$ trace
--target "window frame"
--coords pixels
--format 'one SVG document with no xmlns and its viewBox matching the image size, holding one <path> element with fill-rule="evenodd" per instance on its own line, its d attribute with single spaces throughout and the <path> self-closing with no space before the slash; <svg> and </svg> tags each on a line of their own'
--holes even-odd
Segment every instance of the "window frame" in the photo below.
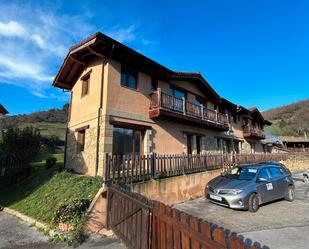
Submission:
<svg viewBox="0 0 309 249">
<path fill-rule="evenodd" d="M 158 79 L 153 77 L 151 77 L 151 90 L 153 91 L 157 91 L 158 87 Z"/>
<path fill-rule="evenodd" d="M 81 95 L 81 99 L 82 98 L 88 95 L 89 94 L 90 82 L 90 77 L 91 71 L 87 73 L 81 78 L 82 84 Z"/>
<path fill-rule="evenodd" d="M 134 69 L 124 65 L 121 65 L 120 79 L 120 83 L 121 87 L 129 88 L 130 89 L 134 90 L 138 90 L 138 71 Z M 131 76 L 134 76 L 135 80 L 135 87 L 131 87 L 130 85 L 130 81 L 129 77 Z M 124 80 L 125 78 L 125 82 Z"/>
<path fill-rule="evenodd" d="M 179 97 L 174 94 L 177 92 L 181 93 L 185 96 L 183 96 L 186 100 L 187 98 L 187 92 L 186 92 L 183 90 L 173 86 L 170 86 L 169 89 L 169 95 L 173 96 L 173 97 L 181 99 L 183 97 Z"/>
<path fill-rule="evenodd" d="M 141 129 L 128 127 L 120 126 L 114 126 L 113 129 L 113 146 L 112 150 L 113 155 L 115 153 L 114 148 L 115 145 L 114 144 L 115 139 L 114 134 L 114 129 L 124 129 L 132 131 L 131 144 L 131 151 L 130 155 L 142 155 L 144 152 L 144 140 L 145 130 Z M 140 133 L 139 146 L 140 147 L 138 152 L 135 151 L 136 147 L 135 142 L 135 136 L 138 131 Z M 121 155 L 126 155 L 125 153 Z"/>
<path fill-rule="evenodd" d="M 85 149 L 85 143 L 86 133 L 86 129 L 80 129 L 82 130 L 78 130 L 77 133 L 77 151 L 79 152 L 83 152 Z"/>
</svg>

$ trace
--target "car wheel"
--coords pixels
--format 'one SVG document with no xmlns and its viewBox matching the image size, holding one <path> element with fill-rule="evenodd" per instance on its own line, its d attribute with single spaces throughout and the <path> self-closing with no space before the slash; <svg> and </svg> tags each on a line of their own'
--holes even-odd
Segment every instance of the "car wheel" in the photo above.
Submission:
<svg viewBox="0 0 309 249">
<path fill-rule="evenodd" d="M 251 212 L 257 212 L 259 208 L 259 198 L 257 194 L 254 193 L 250 195 L 248 202 L 248 210 Z"/>
<path fill-rule="evenodd" d="M 285 199 L 286 200 L 291 202 L 294 201 L 295 197 L 295 190 L 293 186 L 289 186 L 288 190 L 286 194 Z"/>
</svg>

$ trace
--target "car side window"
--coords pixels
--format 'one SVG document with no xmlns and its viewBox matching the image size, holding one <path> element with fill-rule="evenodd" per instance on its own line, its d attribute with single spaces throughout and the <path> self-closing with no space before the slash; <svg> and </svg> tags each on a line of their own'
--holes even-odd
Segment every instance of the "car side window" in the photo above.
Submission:
<svg viewBox="0 0 309 249">
<path fill-rule="evenodd" d="M 270 180 L 271 177 L 268 169 L 266 168 L 264 168 L 260 170 L 259 174 L 259 178 L 264 178 L 268 180 Z"/>
<path fill-rule="evenodd" d="M 272 179 L 273 178 L 277 177 L 282 176 L 282 173 L 279 168 L 272 167 L 270 168 L 269 168 L 271 175 Z"/>
</svg>

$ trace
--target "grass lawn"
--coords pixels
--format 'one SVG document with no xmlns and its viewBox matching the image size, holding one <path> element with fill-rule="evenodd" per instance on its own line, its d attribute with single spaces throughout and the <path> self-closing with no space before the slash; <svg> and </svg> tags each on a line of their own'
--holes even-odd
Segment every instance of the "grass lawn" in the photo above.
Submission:
<svg viewBox="0 0 309 249">
<path fill-rule="evenodd" d="M 63 155 L 56 154 L 52 155 L 57 158 L 57 166 L 46 171 L 44 167 L 46 158 L 51 155 L 45 154 L 37 157 L 32 164 L 33 171 L 30 177 L 23 181 L 4 190 L 0 191 L 0 205 L 11 208 L 47 224 L 52 225 L 52 221 L 59 204 L 75 199 L 93 199 L 100 187 L 101 187 L 102 181 L 100 177 L 96 177 L 80 176 L 61 170 L 63 163 Z"/>
</svg>

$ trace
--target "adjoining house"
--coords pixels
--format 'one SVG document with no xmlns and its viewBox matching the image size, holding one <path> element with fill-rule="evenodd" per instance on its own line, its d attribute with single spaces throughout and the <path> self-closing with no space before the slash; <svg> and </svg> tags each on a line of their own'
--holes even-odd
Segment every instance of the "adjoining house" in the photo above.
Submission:
<svg viewBox="0 0 309 249">
<path fill-rule="evenodd" d="M 5 107 L 1 104 L 0 105 L 0 116 L 3 115 L 9 114 L 8 113 L 8 112 Z"/>
<path fill-rule="evenodd" d="M 282 141 L 283 145 L 284 148 L 290 151 L 295 152 L 309 152 L 309 138 L 304 137 L 286 136 L 279 136 L 278 138 Z"/>
<path fill-rule="evenodd" d="M 147 154 L 151 153 L 168 154 L 231 153 L 265 153 L 265 147 L 261 141 L 265 136 L 263 132 L 264 126 L 271 124 L 261 114 L 257 108 L 248 109 L 237 105 L 221 97 L 217 93 L 200 73 L 193 72 L 177 72 L 165 67 L 124 45 L 101 33 L 96 33 L 85 40 L 70 48 L 68 53 L 53 82 L 53 86 L 70 91 L 71 95 L 65 162 L 67 168 L 72 168 L 78 173 L 93 175 L 102 174 L 105 154 L 108 153 L 121 155 L 126 154 Z"/>
</svg>

